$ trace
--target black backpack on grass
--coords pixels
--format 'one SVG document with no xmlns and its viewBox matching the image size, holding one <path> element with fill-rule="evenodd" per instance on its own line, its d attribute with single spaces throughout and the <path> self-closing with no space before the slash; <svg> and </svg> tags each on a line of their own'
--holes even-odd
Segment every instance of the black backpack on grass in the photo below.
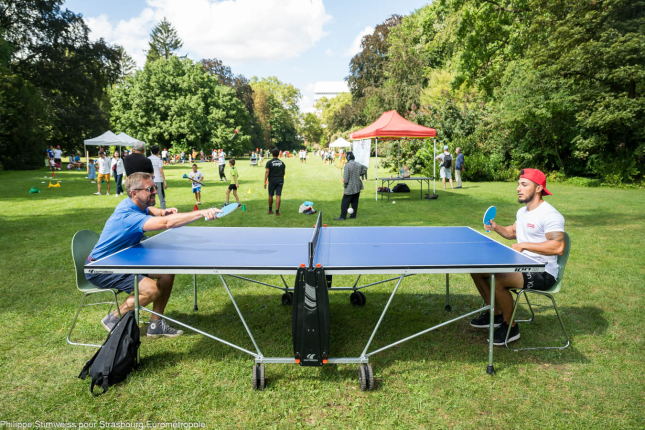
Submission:
<svg viewBox="0 0 645 430">
<path fill-rule="evenodd" d="M 405 184 L 401 183 L 398 183 L 392 190 L 392 192 L 397 193 L 408 193 L 410 192 L 410 188 Z"/>
<path fill-rule="evenodd" d="M 130 372 L 136 367 L 137 355 L 140 343 L 140 331 L 135 319 L 133 310 L 123 315 L 116 325 L 108 335 L 108 337 L 101 347 L 92 358 L 88 360 L 78 377 L 84 380 L 89 374 L 92 379 L 90 390 L 93 395 L 97 396 L 107 392 L 108 387 L 125 380 Z M 103 392 L 95 394 L 93 390 L 95 386 L 103 387 Z"/>
</svg>

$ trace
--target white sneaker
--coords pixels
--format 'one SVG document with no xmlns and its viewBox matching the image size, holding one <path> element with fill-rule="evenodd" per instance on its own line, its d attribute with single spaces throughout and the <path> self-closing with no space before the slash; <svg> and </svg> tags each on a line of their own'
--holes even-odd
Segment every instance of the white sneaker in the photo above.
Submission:
<svg viewBox="0 0 645 430">
<path fill-rule="evenodd" d="M 93 194 L 95 195 L 101 195 L 101 193 L 100 192 L 96 192 L 96 193 Z"/>
<path fill-rule="evenodd" d="M 107 191 L 106 195 L 110 195 L 109 191 L 108 193 Z"/>
</svg>

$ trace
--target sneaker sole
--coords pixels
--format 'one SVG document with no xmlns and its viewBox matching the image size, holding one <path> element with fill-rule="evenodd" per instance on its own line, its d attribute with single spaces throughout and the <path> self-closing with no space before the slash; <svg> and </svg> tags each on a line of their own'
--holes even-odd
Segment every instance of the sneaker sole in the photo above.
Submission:
<svg viewBox="0 0 645 430">
<path fill-rule="evenodd" d="M 520 338 L 520 334 L 518 332 L 518 334 L 514 336 L 510 336 L 507 341 L 507 343 L 510 343 L 515 341 L 519 339 Z M 496 346 L 505 346 L 505 342 L 493 342 L 493 345 Z"/>
<path fill-rule="evenodd" d="M 173 334 L 149 334 L 148 332 L 147 337 L 154 338 L 164 337 L 168 337 L 172 338 L 173 337 L 177 337 L 183 335 L 183 333 Z"/>
<path fill-rule="evenodd" d="M 488 329 L 490 325 L 489 324 L 483 325 L 475 325 L 471 323 L 470 324 L 473 328 L 484 329 Z M 494 328 L 499 328 L 497 327 L 501 326 L 501 323 L 496 323 L 495 325 L 494 323 Z"/>
</svg>

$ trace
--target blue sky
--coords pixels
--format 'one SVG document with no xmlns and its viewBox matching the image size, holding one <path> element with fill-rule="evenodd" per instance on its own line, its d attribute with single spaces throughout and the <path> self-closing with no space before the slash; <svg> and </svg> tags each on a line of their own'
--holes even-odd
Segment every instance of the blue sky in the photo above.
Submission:
<svg viewBox="0 0 645 430">
<path fill-rule="evenodd" d="M 83 15 L 92 30 L 91 38 L 104 37 L 108 42 L 122 45 L 141 67 L 146 58 L 144 53 L 151 28 L 164 16 L 175 26 L 185 43 L 180 53 L 195 60 L 218 57 L 237 74 L 263 77 L 274 76 L 299 88 L 304 96 L 300 108 L 310 107 L 313 100 L 313 83 L 317 81 L 342 80 L 348 75 L 349 59 L 357 51 L 360 37 L 393 14 L 405 15 L 427 4 L 429 0 L 345 0 L 152 0 L 69 0 L 62 6 Z"/>
</svg>

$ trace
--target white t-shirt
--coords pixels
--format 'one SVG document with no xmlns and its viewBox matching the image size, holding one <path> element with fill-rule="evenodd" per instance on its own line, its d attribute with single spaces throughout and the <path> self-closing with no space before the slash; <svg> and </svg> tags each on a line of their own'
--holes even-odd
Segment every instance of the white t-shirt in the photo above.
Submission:
<svg viewBox="0 0 645 430">
<path fill-rule="evenodd" d="M 57 159 L 61 159 L 62 155 L 62 151 L 59 149 L 55 149 L 53 150 L 54 158 Z"/>
<path fill-rule="evenodd" d="M 516 235 L 518 243 L 528 242 L 531 243 L 541 243 L 546 241 L 546 234 L 552 232 L 564 232 L 564 217 L 551 205 L 545 201 L 536 208 L 530 211 L 526 211 L 526 206 L 519 209 L 516 216 Z M 545 270 L 557 279 L 558 275 L 557 255 L 548 256 L 537 254 L 526 250 L 522 252 L 529 257 L 546 264 Z"/>
<path fill-rule="evenodd" d="M 189 178 L 194 180 L 195 181 L 199 181 L 203 178 L 203 174 L 199 170 L 196 172 L 190 172 L 188 175 Z M 201 186 L 202 185 L 191 181 L 192 183 L 192 188 L 196 188 Z"/>
<path fill-rule="evenodd" d="M 163 182 L 163 179 L 160 172 L 159 168 L 163 166 L 163 162 L 158 156 L 152 155 L 147 158 L 151 160 L 153 168 L 153 176 L 154 176 L 153 180 L 156 182 Z"/>
<path fill-rule="evenodd" d="M 111 159 L 104 157 L 103 158 L 99 157 L 97 161 L 98 165 L 98 173 L 103 175 L 110 174 L 111 172 Z"/>
<path fill-rule="evenodd" d="M 225 165 L 226 163 L 225 158 L 225 154 L 222 150 L 219 155 L 219 165 Z"/>
<path fill-rule="evenodd" d="M 168 155 L 168 151 L 167 150 L 163 150 L 162 153 L 162 158 L 167 158 Z"/>
<path fill-rule="evenodd" d="M 123 162 L 123 159 L 119 157 L 118 159 L 114 158 L 111 159 L 111 169 L 116 163 L 116 175 L 121 175 L 125 173 Z"/>
</svg>

